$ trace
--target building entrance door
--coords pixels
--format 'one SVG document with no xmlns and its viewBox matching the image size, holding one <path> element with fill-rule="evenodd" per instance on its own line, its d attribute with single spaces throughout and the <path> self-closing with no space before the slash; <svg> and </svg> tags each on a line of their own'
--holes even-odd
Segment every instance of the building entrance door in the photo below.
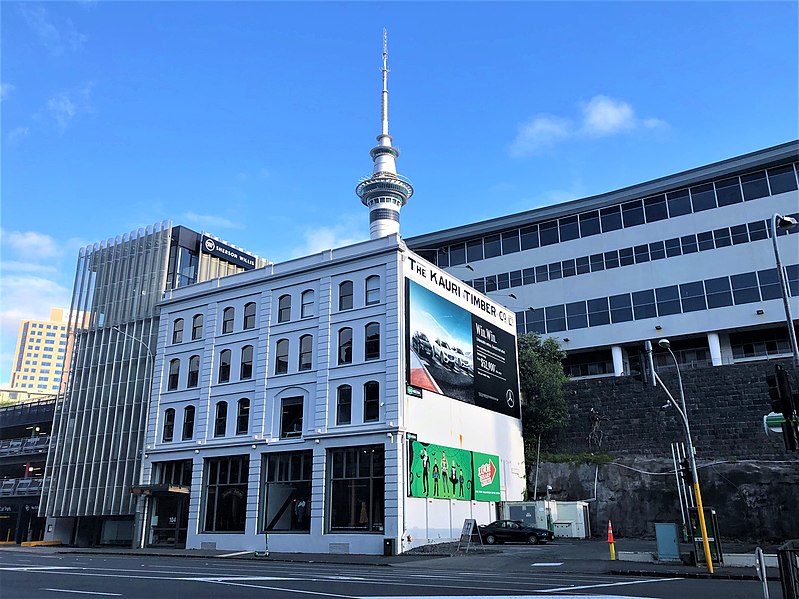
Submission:
<svg viewBox="0 0 799 599">
<path fill-rule="evenodd" d="M 154 504 L 150 530 L 150 547 L 166 547 L 185 548 L 188 523 L 188 496 L 182 493 L 158 495 L 153 498 Z"/>
</svg>

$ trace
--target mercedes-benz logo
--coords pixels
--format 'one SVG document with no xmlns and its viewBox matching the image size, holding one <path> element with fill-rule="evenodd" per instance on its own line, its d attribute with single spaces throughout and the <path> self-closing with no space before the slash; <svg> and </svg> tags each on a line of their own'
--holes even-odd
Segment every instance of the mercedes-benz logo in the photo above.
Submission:
<svg viewBox="0 0 799 599">
<path fill-rule="evenodd" d="M 512 408 L 515 404 L 515 399 L 513 390 L 509 389 L 508 389 L 506 393 L 506 401 L 508 406 Z"/>
<path fill-rule="evenodd" d="M 215 243 L 213 239 L 207 238 L 204 243 L 205 247 L 208 252 L 213 252 L 215 248 Z"/>
</svg>

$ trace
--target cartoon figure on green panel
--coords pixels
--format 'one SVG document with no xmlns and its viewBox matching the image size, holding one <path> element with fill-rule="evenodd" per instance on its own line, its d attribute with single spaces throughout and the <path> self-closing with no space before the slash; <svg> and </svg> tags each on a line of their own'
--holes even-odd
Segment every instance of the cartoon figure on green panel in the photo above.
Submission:
<svg viewBox="0 0 799 599">
<path fill-rule="evenodd" d="M 429 495 L 429 457 L 426 449 L 422 448 L 420 455 L 422 462 L 422 466 L 423 472 L 422 474 L 423 490 L 426 495 Z"/>
<path fill-rule="evenodd" d="M 460 467 L 458 481 L 459 481 L 460 489 L 460 497 L 464 497 L 464 475 L 462 467 L 461 469 Z"/>
<path fill-rule="evenodd" d="M 442 452 L 441 464 L 441 468 L 443 475 L 443 494 L 446 496 L 449 492 L 448 462 L 446 457 L 446 453 Z"/>
<path fill-rule="evenodd" d="M 440 475 L 437 460 L 434 459 L 434 463 L 432 472 L 433 474 L 433 492 L 434 496 L 437 496 L 439 492 L 439 481 Z"/>
<path fill-rule="evenodd" d="M 450 475 L 449 476 L 452 487 L 452 493 L 453 497 L 456 496 L 457 476 L 456 463 L 453 458 L 451 465 Z"/>
</svg>

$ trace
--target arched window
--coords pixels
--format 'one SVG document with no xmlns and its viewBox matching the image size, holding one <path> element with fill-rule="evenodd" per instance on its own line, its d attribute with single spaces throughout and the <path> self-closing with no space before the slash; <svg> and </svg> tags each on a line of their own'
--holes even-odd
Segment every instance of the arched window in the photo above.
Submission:
<svg viewBox="0 0 799 599">
<path fill-rule="evenodd" d="M 376 322 L 372 322 L 367 324 L 365 328 L 365 359 L 367 360 L 380 359 L 380 324 Z"/>
<path fill-rule="evenodd" d="M 168 378 L 167 385 L 167 390 L 176 390 L 178 386 L 180 367 L 180 359 L 174 359 L 170 361 Z"/>
<path fill-rule="evenodd" d="M 253 345 L 248 345 L 241 348 L 241 356 L 240 379 L 243 380 L 252 378 L 253 368 Z"/>
<path fill-rule="evenodd" d="M 199 373 L 200 365 L 200 359 L 199 355 L 195 355 L 190 357 L 188 365 L 187 388 L 192 388 L 198 386 Z"/>
<path fill-rule="evenodd" d="M 238 405 L 236 426 L 236 435 L 247 434 L 249 427 L 250 400 L 247 398 L 243 398 L 238 401 Z"/>
<path fill-rule="evenodd" d="M 226 432 L 227 414 L 227 402 L 221 401 L 216 404 L 216 410 L 214 428 L 214 437 L 218 437 L 225 436 Z"/>
<path fill-rule="evenodd" d="M 255 328 L 256 324 L 256 305 L 253 301 L 244 305 L 244 317 L 243 330 L 251 329 Z"/>
<path fill-rule="evenodd" d="M 300 371 L 309 370 L 312 368 L 312 361 L 313 339 L 311 335 L 305 335 L 300 338 L 299 364 L 298 368 Z"/>
<path fill-rule="evenodd" d="M 351 423 L 352 391 L 351 385 L 342 385 L 337 388 L 336 420 L 336 424 L 340 425 L 349 424 Z"/>
<path fill-rule="evenodd" d="M 380 277 L 376 275 L 367 278 L 365 282 L 365 305 L 371 305 L 378 304 L 380 301 Z"/>
<path fill-rule="evenodd" d="M 229 307 L 224 309 L 223 313 L 222 328 L 222 333 L 230 333 L 234 331 L 234 326 L 235 308 Z"/>
<path fill-rule="evenodd" d="M 375 381 L 370 381 L 364 384 L 364 422 L 373 422 L 379 420 L 379 408 L 380 396 L 379 383 Z"/>
<path fill-rule="evenodd" d="M 291 317 L 291 296 L 287 294 L 280 297 L 278 301 L 278 315 L 277 322 L 281 323 L 290 321 Z"/>
<path fill-rule="evenodd" d="M 163 432 L 162 441 L 166 443 L 166 442 L 170 442 L 173 440 L 175 417 L 175 409 L 170 408 L 165 411 L 164 417 Z"/>
<path fill-rule="evenodd" d="M 204 322 L 203 314 L 198 314 L 193 317 L 192 324 L 192 340 L 202 339 L 203 320 Z"/>
<path fill-rule="evenodd" d="M 352 281 L 343 281 L 339 286 L 339 311 L 353 309 L 353 285 Z"/>
<path fill-rule="evenodd" d="M 288 365 L 289 343 L 288 339 L 277 340 L 275 356 L 275 374 L 282 374 L 288 372 Z"/>
<path fill-rule="evenodd" d="M 174 321 L 173 325 L 172 338 L 172 343 L 175 344 L 182 343 L 183 339 L 184 324 L 184 320 L 181 318 L 179 318 Z"/>
<path fill-rule="evenodd" d="M 314 309 L 315 294 L 313 290 L 307 290 L 302 293 L 301 300 L 301 318 L 305 318 L 313 316 Z"/>
<path fill-rule="evenodd" d="M 182 440 L 189 440 L 193 437 L 195 414 L 195 407 L 191 405 L 184 408 L 183 423 Z"/>
<path fill-rule="evenodd" d="M 338 342 L 338 364 L 348 364 L 352 363 L 352 328 L 346 327 L 341 329 L 340 328 Z"/>
<path fill-rule="evenodd" d="M 229 382 L 230 378 L 231 358 L 231 350 L 227 349 L 220 352 L 220 357 L 218 375 L 218 383 Z"/>
</svg>

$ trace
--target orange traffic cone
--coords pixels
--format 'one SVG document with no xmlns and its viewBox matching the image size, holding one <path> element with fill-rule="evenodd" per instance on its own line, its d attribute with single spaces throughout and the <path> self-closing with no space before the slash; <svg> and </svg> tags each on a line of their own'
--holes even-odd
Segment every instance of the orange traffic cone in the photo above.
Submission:
<svg viewBox="0 0 799 599">
<path fill-rule="evenodd" d="M 607 538 L 607 542 L 610 543 L 615 543 L 613 533 L 612 524 L 611 520 L 608 521 Z"/>
<path fill-rule="evenodd" d="M 616 558 L 615 543 L 613 533 L 611 520 L 608 520 L 608 526 L 607 541 L 609 545 L 610 554 L 610 558 L 612 561 L 617 559 Z"/>
</svg>

